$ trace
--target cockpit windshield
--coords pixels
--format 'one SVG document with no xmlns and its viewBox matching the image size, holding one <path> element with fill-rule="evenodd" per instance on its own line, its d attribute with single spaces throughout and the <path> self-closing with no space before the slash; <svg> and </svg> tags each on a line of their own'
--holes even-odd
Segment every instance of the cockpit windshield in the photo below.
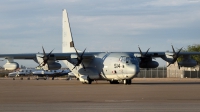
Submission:
<svg viewBox="0 0 200 112">
<path fill-rule="evenodd" d="M 119 61 L 123 63 L 128 63 L 126 64 L 131 63 L 136 63 L 137 60 L 133 57 L 134 58 L 123 56 L 121 56 L 119 60 Z"/>
</svg>

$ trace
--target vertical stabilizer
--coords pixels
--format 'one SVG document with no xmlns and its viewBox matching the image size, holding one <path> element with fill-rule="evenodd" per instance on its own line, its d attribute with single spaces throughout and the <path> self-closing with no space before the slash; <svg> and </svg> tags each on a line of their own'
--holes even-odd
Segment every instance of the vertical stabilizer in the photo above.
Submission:
<svg viewBox="0 0 200 112">
<path fill-rule="evenodd" d="M 68 15 L 66 9 L 63 9 L 63 13 L 62 24 L 62 43 L 63 41 L 62 46 L 62 51 L 63 53 L 70 52 L 75 52 L 73 38 L 72 37 L 70 25 Z"/>
</svg>

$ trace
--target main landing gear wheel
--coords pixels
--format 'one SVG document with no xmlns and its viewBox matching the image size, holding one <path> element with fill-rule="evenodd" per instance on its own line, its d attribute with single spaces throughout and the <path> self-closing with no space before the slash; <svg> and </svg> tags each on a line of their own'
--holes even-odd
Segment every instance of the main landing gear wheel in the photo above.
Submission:
<svg viewBox="0 0 200 112">
<path fill-rule="evenodd" d="M 118 84 L 120 83 L 116 80 L 112 80 L 114 81 L 110 81 L 110 84 Z"/>
<path fill-rule="evenodd" d="M 88 82 L 88 84 L 92 84 L 92 80 L 89 79 Z"/>
<path fill-rule="evenodd" d="M 52 80 L 54 80 L 54 77 L 52 77 Z"/>
<path fill-rule="evenodd" d="M 89 77 L 88 75 L 87 80 L 88 80 L 88 84 L 92 84 L 92 81 Z"/>
<path fill-rule="evenodd" d="M 37 75 L 36 80 L 39 80 L 39 77 Z"/>
<path fill-rule="evenodd" d="M 125 79 L 124 82 L 125 85 L 130 85 L 132 82 L 132 80 L 130 79 Z"/>
</svg>

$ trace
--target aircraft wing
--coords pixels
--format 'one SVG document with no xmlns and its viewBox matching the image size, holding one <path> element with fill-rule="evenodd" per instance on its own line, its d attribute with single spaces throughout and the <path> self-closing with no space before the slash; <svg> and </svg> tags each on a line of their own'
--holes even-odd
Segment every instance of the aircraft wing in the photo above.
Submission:
<svg viewBox="0 0 200 112">
<path fill-rule="evenodd" d="M 145 55 L 147 56 L 156 57 L 162 57 L 168 55 L 172 55 L 175 53 L 171 52 L 149 52 Z M 180 51 L 179 56 L 190 55 L 200 55 L 200 52 L 181 52 Z M 139 52 L 133 52 L 135 57 L 141 57 L 141 53 Z M 147 52 L 142 52 L 144 54 Z"/>
<path fill-rule="evenodd" d="M 34 59 L 36 55 L 37 54 L 31 53 L 29 54 L 0 54 L 0 58 L 5 58 L 5 59 L 9 58 L 18 59 Z"/>
<path fill-rule="evenodd" d="M 0 54 L 0 58 L 4 58 L 6 59 L 10 58 L 17 59 L 35 59 L 37 55 L 37 53 L 24 53 L 20 54 Z M 56 58 L 56 60 L 64 60 L 69 59 L 73 56 L 74 58 L 76 55 L 76 53 L 52 53 L 50 57 L 52 56 Z M 94 54 L 92 53 L 87 53 L 83 55 L 84 59 L 92 59 L 94 56 Z M 41 55 L 43 55 L 42 53 Z M 48 55 L 47 53 L 46 55 Z"/>
<path fill-rule="evenodd" d="M 36 59 L 38 54 L 36 53 L 25 53 L 23 54 L 0 54 L 0 58 L 11 59 L 9 58 L 14 59 Z M 51 57 L 55 57 L 56 60 L 66 60 L 72 58 L 77 58 L 77 57 L 76 53 L 53 53 L 49 56 Z M 84 54 L 83 58 L 86 59 L 91 59 L 95 56 L 94 55 L 93 53 L 89 53 Z M 38 55 L 42 55 L 44 54 L 40 54 Z M 48 55 L 47 53 L 46 55 Z"/>
<path fill-rule="evenodd" d="M 35 59 L 38 53 L 23 53 L 21 54 L 0 54 L 0 58 L 5 58 L 5 59 L 9 58 L 18 59 Z M 66 60 L 71 58 L 75 58 L 77 57 L 76 53 L 72 52 L 74 53 L 52 53 L 51 57 L 52 56 L 53 56 L 57 59 L 55 60 Z M 172 55 L 175 53 L 171 52 L 149 52 L 145 55 L 153 57 L 162 57 L 168 55 Z M 90 52 L 92 53 L 86 52 L 83 56 L 84 59 L 93 59 L 95 55 L 100 53 L 102 52 Z M 179 55 L 200 55 L 200 52 L 180 52 Z M 141 53 L 139 52 L 128 52 L 126 53 L 130 53 L 134 54 L 135 57 L 141 57 Z M 141 52 L 144 54 L 145 54 L 145 52 Z M 41 55 L 43 55 L 42 53 Z"/>
</svg>

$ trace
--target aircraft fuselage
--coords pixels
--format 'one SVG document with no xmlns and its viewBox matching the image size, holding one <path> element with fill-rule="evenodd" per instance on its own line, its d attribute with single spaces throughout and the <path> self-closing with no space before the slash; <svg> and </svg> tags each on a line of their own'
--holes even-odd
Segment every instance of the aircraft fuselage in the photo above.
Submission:
<svg viewBox="0 0 200 112">
<path fill-rule="evenodd" d="M 74 65 L 70 63 L 75 63 L 76 59 L 67 61 L 65 61 L 66 65 L 71 69 L 74 74 L 75 72 L 76 77 L 88 79 L 86 78 L 89 78 L 93 80 L 118 80 L 118 81 L 127 79 L 131 79 L 136 76 L 139 72 L 139 65 L 138 61 L 134 56 L 133 54 L 129 53 L 115 53 L 110 52 L 106 53 L 99 53 L 95 54 L 93 59 L 84 59 L 83 62 L 85 66 L 85 70 L 81 65 L 78 66 L 73 70 Z M 83 76 L 85 77 L 80 77 Z"/>
</svg>

